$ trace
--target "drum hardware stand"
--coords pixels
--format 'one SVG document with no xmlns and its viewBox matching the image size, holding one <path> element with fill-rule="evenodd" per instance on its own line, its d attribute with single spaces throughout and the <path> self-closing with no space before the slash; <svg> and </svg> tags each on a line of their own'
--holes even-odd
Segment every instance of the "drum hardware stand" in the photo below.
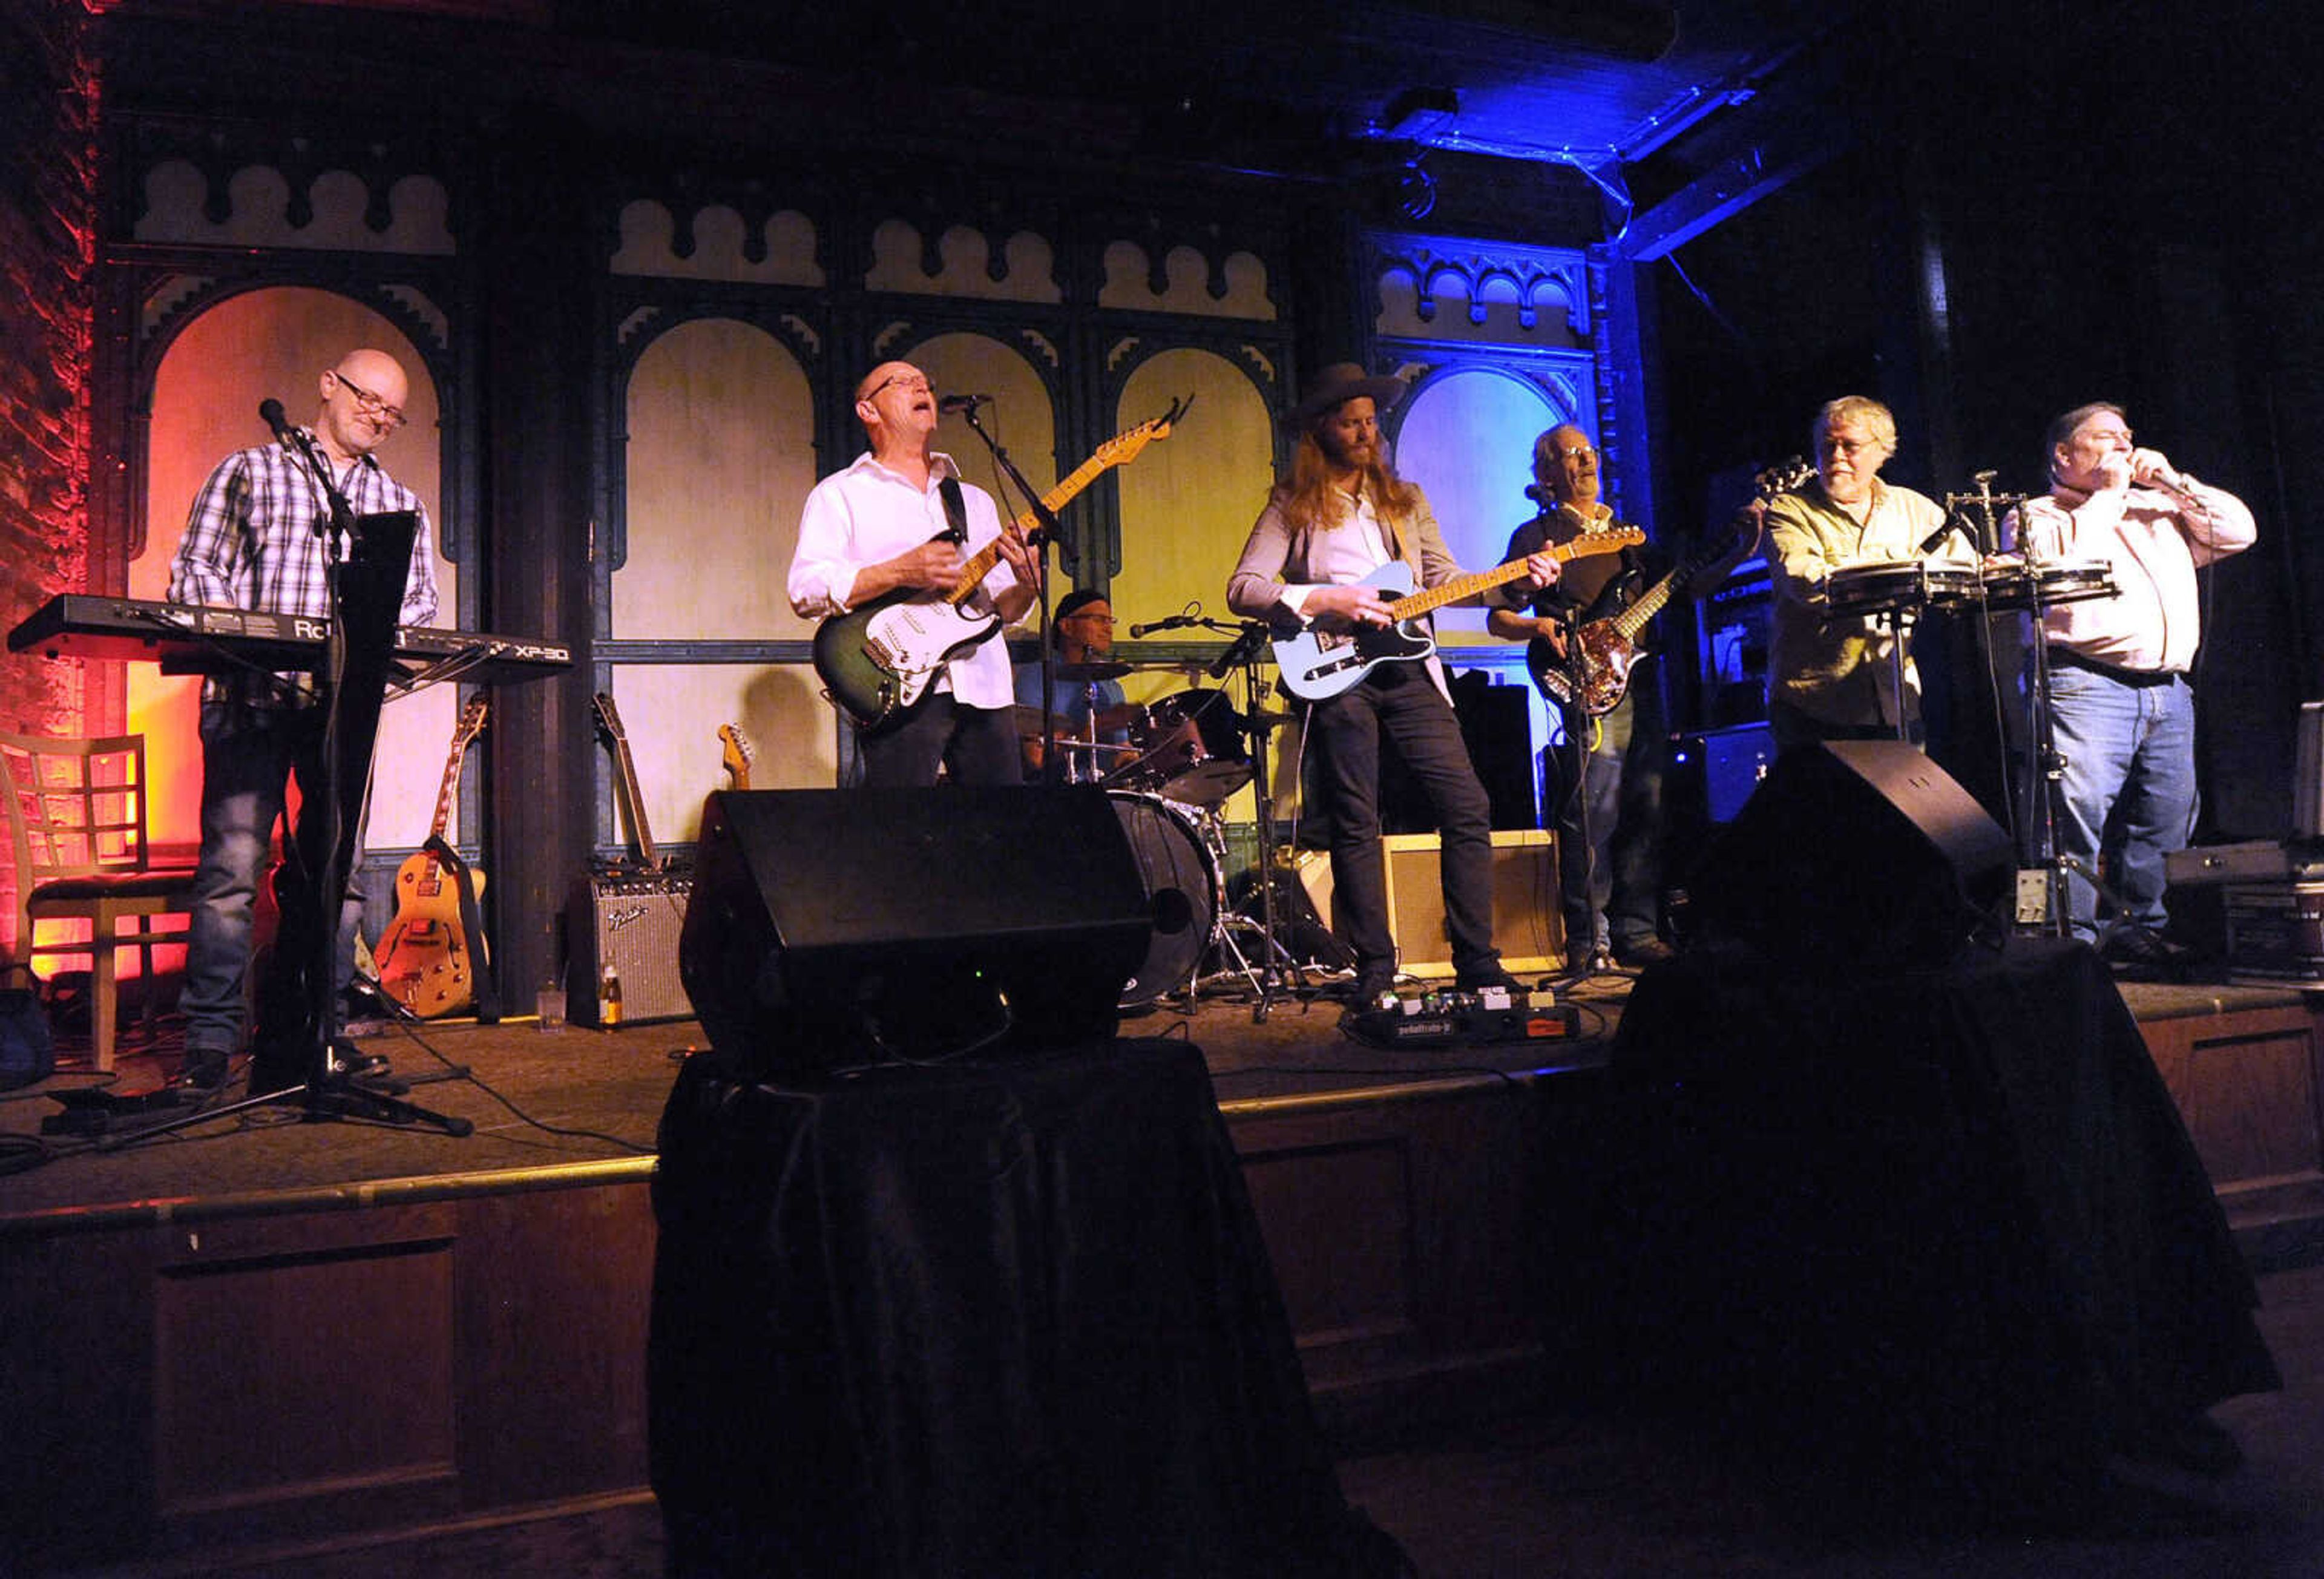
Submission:
<svg viewBox="0 0 2324 1579">
<path fill-rule="evenodd" d="M 1259 994 L 1251 1012 L 1254 1023 L 1265 1023 L 1276 999 L 1298 993 L 1288 952 L 1281 944 L 1277 913 L 1274 821 L 1268 758 L 1269 737 L 1278 722 L 1264 716 L 1270 690 L 1260 669 L 1271 629 L 1265 622 L 1242 623 L 1234 640 L 1209 669 L 1210 677 L 1220 679 L 1239 664 L 1243 669 L 1246 731 L 1250 747 L 1259 886 L 1263 965 L 1254 972 L 1222 921 L 1221 935 Z"/>
</svg>

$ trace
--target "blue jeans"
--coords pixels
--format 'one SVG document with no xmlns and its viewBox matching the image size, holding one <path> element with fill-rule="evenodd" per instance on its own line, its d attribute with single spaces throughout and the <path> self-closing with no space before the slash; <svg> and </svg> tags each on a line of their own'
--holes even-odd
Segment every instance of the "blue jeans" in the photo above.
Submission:
<svg viewBox="0 0 2324 1579">
<path fill-rule="evenodd" d="M 2185 847 L 2197 813 L 2193 697 L 2183 676 L 2162 676 L 2150 684 L 2130 683 L 2057 660 L 2053 651 L 2051 675 L 2052 725 L 2056 747 L 2064 762 L 2056 804 L 2058 851 L 2093 870 L 2103 854 L 2109 886 L 2121 900 L 2126 919 L 2158 930 L 2164 925 L 2165 855 Z M 2096 936 L 2097 890 L 2078 873 L 2068 878 L 2069 914 L 2074 933 L 2087 939 Z"/>
<path fill-rule="evenodd" d="M 1557 834 L 1562 909 L 1569 953 L 1585 958 L 1596 946 L 1624 951 L 1658 937 L 1660 919 L 1659 838 L 1666 732 L 1662 728 L 1658 676 L 1649 669 L 1637 675 L 1623 701 L 1594 723 L 1582 708 L 1561 710 L 1567 742 L 1550 749 L 1546 784 L 1547 825 Z M 1574 759 L 1588 746 L 1583 798 L 1572 793 Z"/>
<path fill-rule="evenodd" d="M 201 845 L 191 904 L 190 931 L 181 997 L 188 1049 L 234 1053 L 241 1045 L 246 1030 L 247 979 L 251 959 L 257 886 L 267 866 L 274 825 L 284 810 L 287 783 L 295 773 L 303 802 L 316 793 L 322 776 L 319 709 L 272 709 L 206 702 L 199 712 L 205 776 L 200 806 Z M 350 881 L 334 957 L 334 988 L 343 993 L 352 978 L 354 942 L 362 906 Z M 359 863 L 362 840 L 359 826 L 350 874 Z"/>
</svg>

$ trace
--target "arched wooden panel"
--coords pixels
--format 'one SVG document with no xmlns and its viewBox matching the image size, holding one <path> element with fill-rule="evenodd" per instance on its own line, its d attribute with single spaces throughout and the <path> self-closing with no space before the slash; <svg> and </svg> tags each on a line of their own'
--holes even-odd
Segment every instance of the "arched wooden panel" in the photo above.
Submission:
<svg viewBox="0 0 2324 1579">
<path fill-rule="evenodd" d="M 1111 579 L 1111 599 L 1125 638 L 1129 623 L 1155 620 L 1198 602 L 1210 615 L 1226 618 L 1225 587 L 1251 525 L 1262 509 L 1274 476 L 1272 417 L 1258 388 L 1231 361 L 1208 349 L 1181 348 L 1160 352 L 1132 372 L 1118 402 L 1115 426 L 1123 429 L 1158 415 L 1177 397 L 1197 396 L 1188 419 L 1120 472 L 1120 562 Z"/>
<path fill-rule="evenodd" d="M 1536 385 L 1499 371 L 1478 368 L 1451 372 L 1424 383 L 1407 397 L 1396 417 L 1395 459 L 1399 474 L 1425 487 L 1453 555 L 1468 569 L 1484 569 L 1499 563 L 1512 530 L 1536 512 L 1524 491 L 1531 482 L 1531 448 L 1539 432 L 1574 417 L 1555 409 Z M 1451 642 L 1495 640 L 1484 634 L 1482 610 L 1452 608 L 1438 614 L 1439 635 Z"/>
<path fill-rule="evenodd" d="M 791 614 L 784 587 L 805 497 L 815 483 L 813 396 L 807 375 L 788 349 L 761 329 L 726 318 L 685 321 L 660 337 L 641 354 L 628 383 L 625 513 L 627 556 L 613 584 L 613 634 L 620 640 L 720 641 L 804 638 L 814 626 Z"/>
<path fill-rule="evenodd" d="M 416 492 L 437 518 L 440 476 L 438 395 L 423 359 L 396 327 L 364 306 L 330 291 L 301 287 L 270 287 L 226 298 L 188 324 L 171 344 L 156 373 L 148 454 L 147 550 L 127 568 L 131 596 L 165 597 L 170 570 L 193 500 L 212 469 L 227 453 L 270 439 L 256 408 L 267 397 L 281 399 L 291 421 L 309 424 L 317 411 L 319 375 L 349 349 L 372 346 L 397 356 L 410 381 L 407 425 L 381 448 L 379 459 L 392 476 Z M 454 687 L 441 686 L 389 704 L 382 716 L 367 842 L 372 848 L 417 846 L 429 834 L 458 700 Z M 155 844 L 198 844 L 201 767 L 198 732 L 198 681 L 163 675 L 151 663 L 126 666 L 129 727 L 147 734 L 155 790 L 151 833 Z M 456 571 L 438 552 L 439 624 L 456 623 Z"/>
</svg>

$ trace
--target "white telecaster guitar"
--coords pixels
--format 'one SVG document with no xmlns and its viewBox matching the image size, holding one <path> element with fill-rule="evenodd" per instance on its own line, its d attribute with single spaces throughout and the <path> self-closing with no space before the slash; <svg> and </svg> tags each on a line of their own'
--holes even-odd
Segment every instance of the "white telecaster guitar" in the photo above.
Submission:
<svg viewBox="0 0 2324 1579">
<path fill-rule="evenodd" d="M 1434 609 L 1526 576 L 1526 561 L 1519 559 L 1485 571 L 1466 574 L 1417 593 L 1411 568 L 1401 560 L 1392 560 L 1363 578 L 1362 584 L 1401 595 L 1387 607 L 1391 624 L 1326 632 L 1313 625 L 1272 644 L 1283 687 L 1305 701 L 1325 701 L 1358 683 L 1379 662 L 1423 660 L 1436 649 L 1433 636 L 1419 618 Z M 1560 560 L 1616 552 L 1644 541 L 1644 533 L 1634 526 L 1583 534 L 1545 551 Z"/>
</svg>

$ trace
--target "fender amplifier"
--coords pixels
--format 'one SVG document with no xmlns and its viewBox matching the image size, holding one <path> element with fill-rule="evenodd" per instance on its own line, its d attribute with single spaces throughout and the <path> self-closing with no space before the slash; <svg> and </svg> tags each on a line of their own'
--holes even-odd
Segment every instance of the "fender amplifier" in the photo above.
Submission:
<svg viewBox="0 0 2324 1579">
<path fill-rule="evenodd" d="M 695 1012 L 678 975 L 679 940 L 693 887 L 692 874 L 663 871 L 616 870 L 591 873 L 576 881 L 567 903 L 568 1020 L 581 1025 L 598 1025 L 597 987 L 604 965 L 611 963 L 622 988 L 622 1024 L 689 1018 Z"/>
</svg>

